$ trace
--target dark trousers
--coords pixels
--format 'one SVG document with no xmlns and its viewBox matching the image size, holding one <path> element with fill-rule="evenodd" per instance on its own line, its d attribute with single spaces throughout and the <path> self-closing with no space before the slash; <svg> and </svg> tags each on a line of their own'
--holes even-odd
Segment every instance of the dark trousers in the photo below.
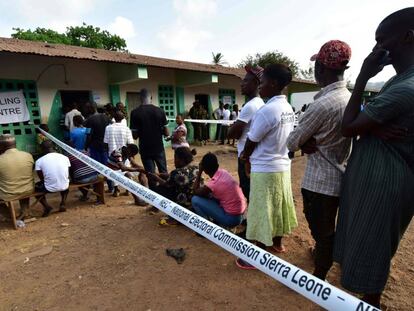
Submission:
<svg viewBox="0 0 414 311">
<path fill-rule="evenodd" d="M 222 126 L 221 124 L 217 124 L 216 128 L 216 132 L 215 139 L 217 141 L 221 138 L 220 134 L 221 136 L 221 126 Z"/>
<path fill-rule="evenodd" d="M 336 219 L 339 203 L 339 197 L 330 196 L 310 191 L 302 188 L 302 192 L 305 218 L 307 219 L 311 234 L 315 241 L 314 260 L 315 268 L 314 275 L 322 279 L 325 279 L 326 275 L 331 267 L 333 262 L 332 258 L 335 230 Z"/>
<path fill-rule="evenodd" d="M 240 158 L 238 158 L 238 169 L 239 183 L 243 193 L 247 200 L 248 201 L 249 201 L 250 187 L 250 178 L 246 175 L 245 166 L 245 162 L 240 160 Z"/>
<path fill-rule="evenodd" d="M 224 144 L 226 139 L 227 139 L 227 135 L 229 126 L 223 125 L 221 127 L 221 143 Z"/>
<path fill-rule="evenodd" d="M 155 173 L 156 166 L 158 168 L 158 172 L 161 173 L 167 173 L 167 166 L 165 152 L 163 149 L 163 151 L 155 155 L 142 155 L 141 153 L 141 159 L 144 167 L 147 172 Z M 154 182 L 150 180 L 149 185 L 150 189 L 151 189 L 155 186 Z"/>
</svg>

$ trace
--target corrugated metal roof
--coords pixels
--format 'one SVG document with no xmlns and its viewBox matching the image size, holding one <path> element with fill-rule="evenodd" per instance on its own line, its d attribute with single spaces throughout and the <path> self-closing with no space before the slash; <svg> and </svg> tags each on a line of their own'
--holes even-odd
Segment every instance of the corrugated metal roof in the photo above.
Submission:
<svg viewBox="0 0 414 311">
<path fill-rule="evenodd" d="M 59 44 L 53 44 L 35 41 L 22 40 L 9 38 L 4 38 L 0 37 L 0 51 L 14 53 L 31 54 L 54 57 L 61 57 L 78 59 L 110 62 L 128 64 L 133 64 L 158 67 L 215 73 L 233 75 L 243 78 L 245 74 L 244 69 L 207 64 L 183 61 L 149 56 L 134 54 L 126 52 L 118 52 L 112 51 Z M 314 82 L 298 79 L 293 80 L 299 82 L 314 84 Z"/>
</svg>

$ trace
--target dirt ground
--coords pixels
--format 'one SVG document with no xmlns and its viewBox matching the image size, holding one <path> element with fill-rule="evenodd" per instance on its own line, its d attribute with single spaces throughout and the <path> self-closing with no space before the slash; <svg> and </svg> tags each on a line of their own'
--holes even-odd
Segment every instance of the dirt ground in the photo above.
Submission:
<svg viewBox="0 0 414 311">
<path fill-rule="evenodd" d="M 78 202 L 77 193 L 72 191 L 68 199 L 66 213 L 54 213 L 47 218 L 39 218 L 22 229 L 12 230 L 8 222 L 0 221 L 0 310 L 202 310 L 320 310 L 320 308 L 294 292 L 258 271 L 242 271 L 235 266 L 233 256 L 207 240 L 199 237 L 183 226 L 171 227 L 158 227 L 159 215 L 150 215 L 145 208 L 134 206 L 132 196 L 115 198 L 107 196 L 107 204 L 96 206 L 89 202 Z M 411 224 L 393 261 L 392 270 L 383 301 L 389 310 L 412 310 L 414 303 L 414 256 L 412 251 L 414 244 L 414 230 Z M 308 251 L 312 241 L 302 211 L 300 188 L 305 162 L 303 157 L 294 158 L 292 169 L 292 180 L 299 226 L 285 241 L 288 252 L 280 257 L 311 273 L 312 261 Z M 228 169 L 237 178 L 235 148 L 212 145 L 198 148 L 197 162 L 206 151 L 218 152 L 221 167 Z M 165 254 L 166 248 L 181 248 L 186 249 L 187 257 L 181 265 Z M 328 277 L 328 281 L 339 287 L 339 268 L 335 266 Z M 171 150 L 167 153 L 169 168 L 173 167 Z M 36 206 L 31 213 L 38 216 L 42 210 Z M 58 198 L 54 197 L 50 201 L 57 207 Z"/>
</svg>

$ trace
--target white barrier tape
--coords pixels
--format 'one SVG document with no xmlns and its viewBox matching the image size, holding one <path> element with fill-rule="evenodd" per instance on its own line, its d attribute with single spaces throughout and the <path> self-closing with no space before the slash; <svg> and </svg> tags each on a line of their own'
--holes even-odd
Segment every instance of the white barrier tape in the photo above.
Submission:
<svg viewBox="0 0 414 311">
<path fill-rule="evenodd" d="M 229 126 L 233 124 L 236 121 L 234 120 L 212 120 L 194 119 L 184 119 L 184 122 L 196 123 L 209 124 L 220 124 Z M 167 118 L 169 122 L 170 121 L 175 121 L 175 118 Z"/>
<path fill-rule="evenodd" d="M 145 187 L 103 165 L 60 141 L 53 136 L 39 129 L 47 137 L 63 149 L 111 180 L 117 182 L 123 187 L 158 209 L 172 217 L 194 231 L 198 233 L 225 250 L 253 265 L 264 273 L 324 308 L 328 310 L 343 311 L 347 310 L 362 311 L 381 311 L 332 285 L 319 279 L 297 267 L 264 250 L 203 218 L 183 207 L 167 199 Z"/>
</svg>

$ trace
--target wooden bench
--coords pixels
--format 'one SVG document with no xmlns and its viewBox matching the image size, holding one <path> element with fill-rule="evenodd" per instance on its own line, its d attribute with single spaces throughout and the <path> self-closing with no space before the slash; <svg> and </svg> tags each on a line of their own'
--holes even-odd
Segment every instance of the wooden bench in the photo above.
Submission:
<svg viewBox="0 0 414 311">
<path fill-rule="evenodd" d="M 82 188 L 98 197 L 100 203 L 105 204 L 104 187 L 104 180 L 99 178 L 96 181 L 88 183 L 82 184 L 71 183 L 69 186 L 69 191 Z M 15 211 L 15 202 L 20 200 L 34 197 L 36 198 L 35 202 L 29 205 L 29 209 L 37 204 L 43 196 L 45 196 L 49 193 L 39 192 L 35 192 L 28 195 L 17 197 L 10 201 L 6 201 L 0 200 L 0 204 L 6 205 L 9 210 L 12 223 L 15 229 L 17 229 L 17 225 Z M 89 188 L 94 185 L 96 187 Z"/>
</svg>

